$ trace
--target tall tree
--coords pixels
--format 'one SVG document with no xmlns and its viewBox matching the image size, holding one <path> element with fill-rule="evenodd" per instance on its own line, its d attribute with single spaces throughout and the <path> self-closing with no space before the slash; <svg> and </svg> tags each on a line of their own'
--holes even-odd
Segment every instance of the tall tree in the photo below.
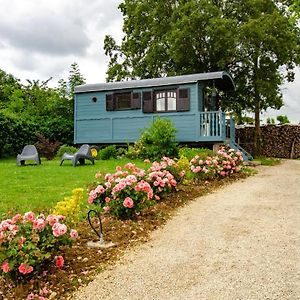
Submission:
<svg viewBox="0 0 300 300">
<path fill-rule="evenodd" d="M 10 97 L 17 91 L 15 90 L 20 90 L 21 86 L 18 79 L 16 79 L 13 75 L 9 74 L 8 74 L 4 71 L 0 69 L 0 108 L 2 108 L 10 101 Z"/>
<path fill-rule="evenodd" d="M 86 81 L 83 75 L 81 74 L 80 69 L 78 63 L 75 62 L 71 64 L 69 72 L 68 80 L 60 79 L 58 82 L 58 91 L 62 97 L 64 97 L 68 99 L 69 100 L 73 100 L 74 96 L 74 90 L 77 85 L 80 85 L 85 83 Z"/>
<path fill-rule="evenodd" d="M 247 110 L 255 113 L 255 151 L 259 152 L 260 128 L 260 112 L 270 107 L 279 109 L 283 104 L 280 86 L 284 80 L 293 80 L 295 65 L 300 63 L 300 38 L 295 11 L 296 5 L 289 10 L 292 1 L 260 0 L 230 0 L 191 0 L 187 1 L 171 0 L 166 1 L 142 0 L 125 0 L 120 6 L 124 19 L 123 30 L 125 34 L 121 45 L 117 45 L 112 36 L 106 36 L 104 48 L 106 53 L 110 58 L 109 67 L 107 72 L 108 80 L 120 80 L 128 78 L 144 78 L 221 70 L 230 70 L 235 80 L 237 88 L 233 101 L 229 97 L 224 102 L 227 107 L 238 111 Z"/>
</svg>

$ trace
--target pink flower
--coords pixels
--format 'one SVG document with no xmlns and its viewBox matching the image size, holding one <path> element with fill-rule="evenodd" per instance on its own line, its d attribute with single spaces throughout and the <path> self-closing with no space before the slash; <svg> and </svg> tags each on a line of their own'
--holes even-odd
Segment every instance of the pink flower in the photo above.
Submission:
<svg viewBox="0 0 300 300">
<path fill-rule="evenodd" d="M 46 221 L 45 220 L 41 218 L 38 218 L 34 220 L 33 223 L 33 229 L 36 230 L 40 230 L 40 231 L 44 229 L 46 225 Z"/>
<path fill-rule="evenodd" d="M 4 273 L 8 273 L 10 270 L 9 263 L 6 261 L 4 261 L 1 267 L 1 268 Z"/>
<path fill-rule="evenodd" d="M 98 195 L 96 189 L 95 190 L 91 190 L 89 193 L 88 203 L 91 204 L 92 204 L 97 197 Z"/>
<path fill-rule="evenodd" d="M 20 219 L 21 221 L 23 217 L 19 214 L 16 214 L 12 219 L 12 223 L 14 224 L 18 222 Z"/>
<path fill-rule="evenodd" d="M 106 206 L 103 207 L 103 208 L 106 213 L 108 213 L 110 211 L 110 207 Z"/>
<path fill-rule="evenodd" d="M 157 195 L 155 195 L 155 199 L 156 201 L 160 200 L 160 197 Z"/>
<path fill-rule="evenodd" d="M 97 195 L 97 194 L 101 194 L 105 192 L 105 189 L 102 185 L 98 185 L 94 191 L 96 193 L 95 196 L 96 199 Z"/>
<path fill-rule="evenodd" d="M 94 202 L 94 198 L 90 197 L 88 199 L 88 203 L 91 204 Z"/>
<path fill-rule="evenodd" d="M 25 275 L 26 274 L 31 273 L 33 271 L 33 267 L 31 266 L 26 265 L 28 264 L 22 263 L 19 267 L 18 269 L 20 273 Z"/>
<path fill-rule="evenodd" d="M 207 174 L 209 170 L 207 168 L 203 167 L 202 171 L 206 174 L 206 172 Z"/>
<path fill-rule="evenodd" d="M 28 295 L 26 299 L 27 300 L 33 300 L 35 297 L 36 296 L 32 293 L 28 294 Z"/>
<path fill-rule="evenodd" d="M 122 167 L 121 166 L 117 166 L 116 169 L 117 172 L 122 171 Z"/>
<path fill-rule="evenodd" d="M 64 258 L 61 256 L 55 256 L 55 261 L 56 267 L 61 268 L 62 268 L 62 267 L 64 264 Z"/>
<path fill-rule="evenodd" d="M 46 286 L 45 286 L 40 290 L 40 294 L 45 295 L 47 295 L 49 292 Z"/>
<path fill-rule="evenodd" d="M 152 199 L 153 197 L 153 190 L 151 189 L 147 194 L 148 199 Z"/>
<path fill-rule="evenodd" d="M 128 163 L 123 167 L 125 168 L 131 170 L 129 169 L 133 170 L 137 167 L 134 166 L 136 165 L 132 163 Z"/>
<path fill-rule="evenodd" d="M 176 186 L 177 184 L 176 180 L 175 179 L 171 179 L 170 182 L 172 186 Z"/>
<path fill-rule="evenodd" d="M 77 230 L 73 229 L 70 231 L 70 236 L 73 240 L 74 239 L 78 238 L 78 234 Z"/>
<path fill-rule="evenodd" d="M 134 206 L 134 202 L 133 201 L 130 197 L 126 197 L 123 203 L 123 206 L 128 208 L 132 208 Z"/>
<path fill-rule="evenodd" d="M 24 215 L 24 219 L 28 221 L 32 221 L 36 218 L 35 217 L 34 213 L 30 211 L 30 212 L 25 213 Z"/>
<path fill-rule="evenodd" d="M 50 224 L 48 225 L 52 226 L 56 223 L 60 221 L 63 221 L 64 220 L 64 216 L 58 215 L 48 215 L 48 218 L 47 216 L 46 221 Z"/>
<path fill-rule="evenodd" d="M 163 187 L 165 186 L 165 182 L 164 181 L 160 181 L 160 186 Z"/>
<path fill-rule="evenodd" d="M 22 247 L 24 243 L 26 240 L 26 238 L 22 236 L 21 236 L 18 242 L 21 247 Z"/>
<path fill-rule="evenodd" d="M 58 223 L 55 223 L 52 227 L 53 235 L 56 237 L 58 237 L 66 233 L 67 229 L 66 225 L 62 224 L 61 224 L 57 222 Z"/>
<path fill-rule="evenodd" d="M 102 176 L 103 175 L 99 172 L 98 171 L 95 175 L 95 177 L 96 179 Z"/>
<path fill-rule="evenodd" d="M 199 173 L 201 171 L 201 167 L 199 166 L 196 167 L 191 170 L 195 173 Z M 204 166 L 203 170 L 205 168 Z"/>
<path fill-rule="evenodd" d="M 106 197 L 105 200 L 106 203 L 110 202 L 111 199 L 108 197 Z"/>
</svg>

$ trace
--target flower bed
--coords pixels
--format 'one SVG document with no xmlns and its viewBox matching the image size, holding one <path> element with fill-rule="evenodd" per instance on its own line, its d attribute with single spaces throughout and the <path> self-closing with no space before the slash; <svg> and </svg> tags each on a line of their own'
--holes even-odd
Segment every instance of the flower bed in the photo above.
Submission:
<svg viewBox="0 0 300 300">
<path fill-rule="evenodd" d="M 104 212 L 123 219 L 132 218 L 146 207 L 153 205 L 176 187 L 178 180 L 182 181 L 186 175 L 186 170 L 180 164 L 169 158 L 164 157 L 161 162 L 153 162 L 151 166 L 146 170 L 137 167 L 131 163 L 126 164 L 123 169 L 119 165 L 116 169 L 116 172 L 112 174 L 96 174 L 97 183 L 90 189 L 88 200 L 89 204 L 98 204 Z M 222 147 L 214 157 L 208 157 L 203 161 L 199 156 L 195 156 L 190 162 L 190 170 L 198 180 L 207 180 L 216 177 L 223 178 L 232 174 L 240 171 L 243 160 L 242 154 L 233 149 L 229 149 Z"/>
<path fill-rule="evenodd" d="M 196 178 L 204 180 L 211 179 L 217 177 L 223 178 L 231 175 L 240 171 L 243 164 L 243 158 L 241 152 L 237 151 L 237 152 L 233 149 L 226 149 L 225 147 L 221 147 L 216 156 L 208 157 L 204 160 L 197 156 L 192 159 L 190 163 L 191 170 L 196 176 Z"/>
<path fill-rule="evenodd" d="M 64 223 L 64 216 L 58 215 L 50 215 L 46 216 L 42 214 L 35 216 L 34 212 L 28 212 L 23 215 L 17 214 L 12 218 L 4 220 L 0 223 L 0 256 L 1 274 L 14 280 L 23 280 L 31 277 L 39 272 L 47 269 L 49 263 L 54 262 L 58 268 L 63 266 L 63 256 L 57 255 L 61 247 L 72 243 L 72 240 L 77 238 L 77 231 L 72 228 L 69 232 L 67 227 Z"/>
<path fill-rule="evenodd" d="M 166 169 L 173 161 L 165 157 L 161 163 L 155 162 L 152 165 L 148 170 L 140 169 L 130 162 L 123 167 L 118 166 L 115 173 L 111 174 L 110 173 L 103 175 L 97 172 L 96 177 L 97 181 L 96 186 L 89 191 L 88 204 L 99 204 L 103 211 L 123 219 L 127 218 L 131 218 L 138 213 L 144 208 L 154 205 L 156 201 L 160 199 L 163 194 L 171 191 L 175 187 L 177 183 L 172 174 Z"/>
</svg>

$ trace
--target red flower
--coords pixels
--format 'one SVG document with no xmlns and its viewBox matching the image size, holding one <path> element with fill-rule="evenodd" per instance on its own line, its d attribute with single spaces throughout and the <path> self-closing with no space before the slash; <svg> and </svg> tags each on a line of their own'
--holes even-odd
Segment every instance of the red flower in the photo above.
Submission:
<svg viewBox="0 0 300 300">
<path fill-rule="evenodd" d="M 1 267 L 3 272 L 6 273 L 7 273 L 11 270 L 10 269 L 9 265 L 7 261 L 5 261 L 4 263 L 3 261 L 2 267 Z"/>
<path fill-rule="evenodd" d="M 31 273 L 33 271 L 33 267 L 31 266 L 26 265 L 28 264 L 22 263 L 19 267 L 18 269 L 20 273 L 25 275 L 26 274 Z"/>
<path fill-rule="evenodd" d="M 62 267 L 64 264 L 64 258 L 61 256 L 55 256 L 55 261 L 56 267 L 61 268 L 62 268 Z"/>
</svg>

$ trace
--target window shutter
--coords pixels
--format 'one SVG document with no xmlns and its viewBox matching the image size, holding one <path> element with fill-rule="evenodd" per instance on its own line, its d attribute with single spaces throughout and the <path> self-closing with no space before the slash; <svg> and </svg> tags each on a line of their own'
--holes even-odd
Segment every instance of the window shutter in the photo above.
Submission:
<svg viewBox="0 0 300 300">
<path fill-rule="evenodd" d="M 141 104 L 140 93 L 132 93 L 131 100 L 131 108 L 134 109 L 139 109 L 141 108 Z"/>
<path fill-rule="evenodd" d="M 113 94 L 107 94 L 106 97 L 106 110 L 109 111 L 113 111 L 114 109 L 114 107 Z"/>
<path fill-rule="evenodd" d="M 190 109 L 190 104 L 189 89 L 180 89 L 178 90 L 177 105 L 177 111 L 189 111 Z"/>
<path fill-rule="evenodd" d="M 153 95 L 152 91 L 148 91 L 150 92 L 143 92 L 143 112 L 146 113 L 150 113 L 154 112 L 154 110 Z"/>
</svg>

